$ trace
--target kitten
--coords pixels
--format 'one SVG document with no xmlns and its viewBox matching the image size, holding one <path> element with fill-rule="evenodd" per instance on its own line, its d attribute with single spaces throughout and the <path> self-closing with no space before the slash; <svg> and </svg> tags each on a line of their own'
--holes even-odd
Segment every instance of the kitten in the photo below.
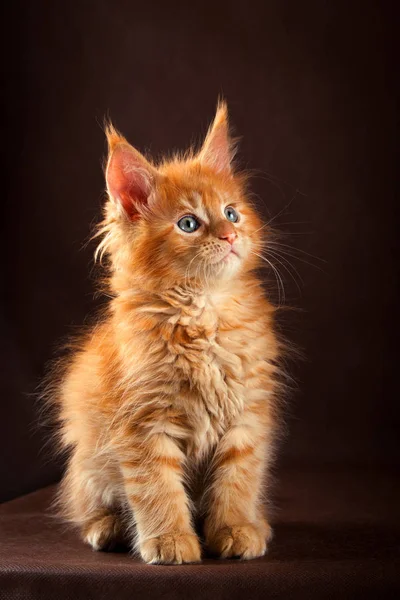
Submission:
<svg viewBox="0 0 400 600">
<path fill-rule="evenodd" d="M 146 563 L 189 563 L 201 560 L 201 545 L 192 522 L 197 510 L 204 518 L 204 540 L 207 550 L 216 556 L 249 559 L 263 555 L 271 535 L 262 499 L 275 433 L 275 374 L 279 348 L 273 329 L 274 308 L 266 299 L 256 272 L 265 229 L 246 196 L 246 177 L 232 170 L 233 144 L 229 134 L 227 108 L 221 103 L 200 152 L 167 160 L 156 166 L 149 162 L 110 125 L 107 130 L 109 152 L 106 170 L 107 193 L 98 254 L 108 256 L 108 293 L 111 298 L 105 317 L 78 344 L 61 379 L 56 396 L 63 447 L 69 449 L 68 467 L 58 494 L 64 517 L 79 527 L 83 539 L 96 550 L 106 548 L 125 535 Z M 194 498 L 193 483 L 198 472 L 203 473 L 201 499 Z"/>
</svg>

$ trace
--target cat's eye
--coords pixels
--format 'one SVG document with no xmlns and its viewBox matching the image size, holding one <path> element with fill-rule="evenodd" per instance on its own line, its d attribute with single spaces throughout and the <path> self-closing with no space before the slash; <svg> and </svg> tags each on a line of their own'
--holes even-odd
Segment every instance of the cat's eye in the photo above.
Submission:
<svg viewBox="0 0 400 600">
<path fill-rule="evenodd" d="M 232 222 L 235 223 L 239 221 L 239 216 L 236 210 L 231 206 L 227 206 L 224 210 L 224 213 L 227 219 Z"/>
<path fill-rule="evenodd" d="M 195 231 L 200 227 L 200 223 L 199 222 L 194 216 L 188 215 L 183 217 L 177 222 L 178 227 L 183 231 L 187 233 L 191 233 Z"/>
</svg>

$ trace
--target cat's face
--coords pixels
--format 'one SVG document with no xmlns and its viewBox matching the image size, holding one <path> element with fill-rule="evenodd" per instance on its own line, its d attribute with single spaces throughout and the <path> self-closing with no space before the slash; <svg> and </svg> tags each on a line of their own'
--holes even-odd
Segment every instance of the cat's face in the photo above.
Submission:
<svg viewBox="0 0 400 600">
<path fill-rule="evenodd" d="M 135 255 L 139 258 L 141 254 L 164 276 L 170 271 L 179 283 L 193 281 L 211 284 L 217 279 L 235 277 L 241 270 L 250 268 L 253 263 L 253 251 L 257 249 L 258 240 L 257 236 L 260 222 L 254 211 L 245 200 L 240 186 L 236 182 L 214 174 L 210 170 L 195 164 L 181 164 L 177 163 L 161 169 L 166 178 L 156 193 L 150 216 L 146 215 L 139 227 Z"/>
<path fill-rule="evenodd" d="M 170 287 L 177 286 L 213 287 L 220 281 L 234 280 L 240 273 L 255 267 L 258 261 L 261 222 L 244 195 L 244 178 L 234 174 L 231 168 L 232 151 L 228 133 L 226 107 L 219 107 L 215 121 L 198 156 L 168 161 L 155 168 L 114 131 L 109 132 L 110 154 L 107 170 L 107 183 L 111 202 L 107 212 L 113 227 L 118 227 L 118 236 L 114 236 L 114 243 L 109 243 L 111 259 L 118 263 L 117 268 L 129 271 L 148 286 Z M 111 226 L 111 234 L 116 233 Z"/>
</svg>

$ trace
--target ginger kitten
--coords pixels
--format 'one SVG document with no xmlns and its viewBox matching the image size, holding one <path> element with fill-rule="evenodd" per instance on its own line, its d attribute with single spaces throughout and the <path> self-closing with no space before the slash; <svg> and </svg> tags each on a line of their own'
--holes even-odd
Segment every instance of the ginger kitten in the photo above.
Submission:
<svg viewBox="0 0 400 600">
<path fill-rule="evenodd" d="M 107 130 L 109 150 L 106 175 L 108 197 L 99 234 L 103 237 L 97 252 L 108 257 L 108 293 L 111 297 L 105 317 L 81 340 L 69 360 L 54 398 L 58 409 L 62 445 L 69 450 L 68 466 L 58 496 L 64 517 L 79 527 L 83 540 L 97 550 L 106 548 L 124 536 L 147 563 L 189 563 L 201 560 L 201 544 L 193 526 L 196 513 L 204 517 L 204 545 L 215 556 L 249 559 L 263 555 L 272 532 L 265 516 L 263 497 L 276 426 L 274 392 L 278 346 L 273 329 L 274 309 L 265 297 L 256 270 L 265 229 L 246 196 L 244 175 L 235 173 L 232 166 L 233 148 L 229 134 L 226 104 L 222 102 L 200 152 L 167 160 L 158 165 L 150 163 L 111 126 Z M 203 474 L 200 498 L 195 498 L 193 484 L 199 472 Z"/>
</svg>

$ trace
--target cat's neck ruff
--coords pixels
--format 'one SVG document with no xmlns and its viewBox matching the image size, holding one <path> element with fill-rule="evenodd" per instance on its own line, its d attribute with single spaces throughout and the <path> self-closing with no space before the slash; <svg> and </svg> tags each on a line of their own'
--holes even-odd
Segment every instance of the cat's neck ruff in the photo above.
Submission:
<svg viewBox="0 0 400 600">
<path fill-rule="evenodd" d="M 242 286 L 242 282 L 238 280 L 236 282 L 230 281 L 224 281 L 212 286 L 207 287 L 203 286 L 192 287 L 188 285 L 177 285 L 167 289 L 160 289 L 159 291 L 145 290 L 138 287 L 133 287 L 123 291 L 115 297 L 114 302 L 118 303 L 132 302 L 135 310 L 139 310 L 152 311 L 153 307 L 157 313 L 161 303 L 167 309 L 169 307 L 180 310 L 195 309 L 201 310 L 207 307 L 211 308 L 215 308 L 224 301 L 224 303 L 235 295 Z"/>
</svg>

